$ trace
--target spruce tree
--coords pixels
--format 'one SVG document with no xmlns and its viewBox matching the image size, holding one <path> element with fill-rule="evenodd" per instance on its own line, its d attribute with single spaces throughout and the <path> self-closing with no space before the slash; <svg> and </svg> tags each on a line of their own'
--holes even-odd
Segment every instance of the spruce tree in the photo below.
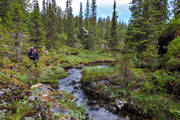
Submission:
<svg viewBox="0 0 180 120">
<path fill-rule="evenodd" d="M 90 35 L 88 39 L 89 39 L 89 49 L 92 49 L 90 50 L 94 49 L 94 46 L 97 35 L 96 37 L 96 19 L 97 13 L 96 8 L 97 10 L 96 0 L 92 0 L 91 13 L 91 22 L 90 31 Z"/>
<path fill-rule="evenodd" d="M 8 0 L 0 0 L 0 18 L 2 19 L 1 22 L 2 24 L 7 25 L 8 19 L 9 18 L 8 15 L 10 8 L 10 1 Z"/>
<path fill-rule="evenodd" d="M 43 0 L 42 5 L 42 14 L 45 15 L 46 13 L 46 0 Z"/>
<path fill-rule="evenodd" d="M 32 42 L 32 45 L 38 47 L 36 48 L 40 48 L 43 44 L 44 40 L 45 39 L 43 26 L 41 22 L 41 17 L 39 9 L 39 5 L 37 0 L 34 0 L 33 7 L 33 11 L 31 17 L 32 25 L 31 23 L 30 36 L 31 34 L 30 38 L 31 36 L 30 42 Z"/>
<path fill-rule="evenodd" d="M 111 22 L 110 17 L 109 15 L 106 19 L 106 25 L 105 30 L 106 28 L 105 37 L 106 38 L 104 38 L 106 42 L 107 45 L 105 46 L 109 47 L 109 45 L 111 37 Z"/>
<path fill-rule="evenodd" d="M 133 0 L 131 4 L 132 4 L 130 8 L 132 15 L 130 21 L 130 23 L 128 29 L 126 42 L 129 49 L 130 47 L 132 51 L 136 53 L 136 57 L 140 60 L 144 59 L 145 57 L 143 59 L 144 52 L 151 49 L 152 50 L 147 52 L 152 52 L 157 50 L 158 38 L 162 30 L 166 24 L 167 23 L 169 11 L 168 10 L 168 1 L 166 0 Z M 151 54 L 155 54 L 155 51 L 154 53 Z"/>
<path fill-rule="evenodd" d="M 72 11 L 73 13 L 72 8 L 72 0 L 66 0 L 68 1 L 67 4 L 68 2 L 67 15 L 67 26 L 66 24 L 67 30 L 67 39 L 66 44 L 71 47 L 75 47 L 76 42 L 75 38 L 75 34 L 74 21 Z"/>
<path fill-rule="evenodd" d="M 21 54 L 23 47 L 23 46 L 26 41 L 25 42 L 26 34 L 27 30 L 25 24 L 25 15 L 23 7 L 25 7 L 18 1 L 20 0 L 13 0 L 11 3 L 11 8 L 9 13 L 10 21 L 10 29 L 11 27 L 13 41 L 12 41 L 14 48 L 15 53 L 17 58 L 17 61 L 20 61 L 21 59 Z"/>
<path fill-rule="evenodd" d="M 85 17 L 85 27 L 88 28 L 89 28 L 89 20 L 90 12 L 89 5 L 90 7 L 89 2 L 89 0 L 87 0 L 86 6 Z"/>
<path fill-rule="evenodd" d="M 57 27 L 57 22 L 58 24 L 57 19 L 56 13 L 57 15 L 56 11 L 57 13 L 56 6 L 56 2 L 57 1 L 53 0 L 52 1 L 47 3 L 46 18 L 46 27 L 45 25 L 46 33 L 46 40 L 45 44 L 46 42 L 46 47 L 49 48 L 58 48 L 58 40 Z"/>
<path fill-rule="evenodd" d="M 177 9 L 180 9 L 180 0 L 174 0 L 173 3 L 173 11 L 176 16 L 178 14 L 176 13 L 180 11 Z"/>
<path fill-rule="evenodd" d="M 57 26 L 57 31 L 60 35 L 63 31 L 63 22 L 62 24 L 63 20 L 63 10 L 62 12 L 61 7 L 58 6 L 57 9 L 57 18 L 58 26 L 57 24 L 58 28 Z"/>
<path fill-rule="evenodd" d="M 118 45 L 118 41 L 117 28 L 117 20 L 116 5 L 116 1 L 114 0 L 113 11 L 112 21 L 111 32 L 111 38 L 109 44 L 109 48 L 110 46 L 111 50 L 115 50 L 116 49 Z"/>
<path fill-rule="evenodd" d="M 80 8 L 79 19 L 79 28 L 78 26 L 79 30 L 79 34 L 78 37 L 83 45 L 84 43 L 84 36 L 83 23 L 83 13 L 82 9 L 83 9 L 82 5 L 82 1 L 80 4 Z"/>
</svg>

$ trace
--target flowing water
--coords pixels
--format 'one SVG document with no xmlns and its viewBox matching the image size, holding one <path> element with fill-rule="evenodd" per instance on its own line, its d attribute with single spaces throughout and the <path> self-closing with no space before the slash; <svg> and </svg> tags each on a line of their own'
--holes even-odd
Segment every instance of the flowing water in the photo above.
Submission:
<svg viewBox="0 0 180 120">
<path fill-rule="evenodd" d="M 87 104 L 90 101 L 87 96 L 82 89 L 82 84 L 80 82 L 81 76 L 82 78 L 81 70 L 77 69 L 70 69 L 68 72 L 69 76 L 65 78 L 60 80 L 59 85 L 59 90 L 62 91 L 67 91 L 69 93 L 73 94 L 73 95 L 77 100 L 77 104 L 80 105 L 83 103 L 86 103 L 86 101 L 88 101 Z M 114 114 L 107 110 L 103 107 L 101 107 L 97 104 L 94 105 L 85 104 L 85 106 L 88 110 L 89 118 L 91 120 L 130 120 L 128 116 L 122 117 L 119 116 Z M 105 67 L 103 66 L 96 66 L 99 67 Z"/>
</svg>

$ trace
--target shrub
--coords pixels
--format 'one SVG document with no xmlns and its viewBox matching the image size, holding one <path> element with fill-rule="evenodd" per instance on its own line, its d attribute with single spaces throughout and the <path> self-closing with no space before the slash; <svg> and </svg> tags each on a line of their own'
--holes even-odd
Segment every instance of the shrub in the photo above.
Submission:
<svg viewBox="0 0 180 120">
<path fill-rule="evenodd" d="M 85 83 L 89 81 L 97 78 L 101 78 L 101 79 L 110 77 L 114 75 L 115 73 L 114 68 L 110 67 L 87 67 L 85 68 L 81 71 L 83 75 L 82 80 L 83 83 Z"/>
<path fill-rule="evenodd" d="M 168 69 L 174 70 L 178 70 L 180 67 L 180 37 L 178 37 L 175 39 L 169 44 L 168 49 L 167 55 L 166 55 L 168 59 L 167 66 Z"/>
<path fill-rule="evenodd" d="M 40 82 L 44 82 L 47 83 L 45 82 L 52 83 L 58 83 L 58 79 L 62 78 L 67 76 L 67 74 L 63 68 L 58 66 L 54 66 L 49 69 L 45 71 L 44 70 L 40 77 L 38 81 Z"/>
</svg>

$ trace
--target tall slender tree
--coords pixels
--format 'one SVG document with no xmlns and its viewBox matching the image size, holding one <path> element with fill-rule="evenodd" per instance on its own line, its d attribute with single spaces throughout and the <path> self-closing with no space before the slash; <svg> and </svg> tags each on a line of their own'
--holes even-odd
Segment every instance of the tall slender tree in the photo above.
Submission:
<svg viewBox="0 0 180 120">
<path fill-rule="evenodd" d="M 74 24 L 73 15 L 72 11 L 73 13 L 72 6 L 72 0 L 67 0 L 68 7 L 67 10 L 67 26 L 66 24 L 67 30 L 67 39 L 66 44 L 70 46 L 71 47 L 75 47 L 76 42 L 75 37 L 75 31 Z"/>
<path fill-rule="evenodd" d="M 85 14 L 85 27 L 88 28 L 89 28 L 89 21 L 90 11 L 89 6 L 90 8 L 89 1 L 90 0 L 87 0 Z"/>
<path fill-rule="evenodd" d="M 106 19 L 106 25 L 105 30 L 106 30 L 105 34 L 105 38 L 104 38 L 107 44 L 106 45 L 108 48 L 109 46 L 109 45 L 111 37 L 111 22 L 110 17 L 109 15 Z"/>
<path fill-rule="evenodd" d="M 116 1 L 114 0 L 113 11 L 112 21 L 111 32 L 111 38 L 109 43 L 109 47 L 113 50 L 115 50 L 116 49 L 118 45 L 118 41 L 117 28 L 117 20 L 116 5 Z"/>
<path fill-rule="evenodd" d="M 31 25 L 30 33 L 31 37 L 30 41 L 32 42 L 33 46 L 37 46 L 35 47 L 40 48 L 42 46 L 45 39 L 45 36 L 42 22 L 41 21 L 41 15 L 39 9 L 39 5 L 37 0 L 34 0 L 33 7 L 33 11 L 31 17 L 32 24 Z"/>
<path fill-rule="evenodd" d="M 10 9 L 10 1 L 8 0 L 0 0 L 0 18 L 3 20 L 1 21 L 4 25 L 7 24 L 8 20 L 9 16 L 8 18 L 8 14 Z"/>
<path fill-rule="evenodd" d="M 56 6 L 56 0 L 51 0 L 53 1 L 48 1 L 47 5 L 46 16 L 46 27 L 45 25 L 46 33 L 46 47 L 49 48 L 58 48 L 57 44 L 58 42 L 57 26 L 58 21 L 57 20 L 57 15 L 56 11 L 57 13 Z"/>
<path fill-rule="evenodd" d="M 25 24 L 25 15 L 23 7 L 24 7 L 23 4 L 21 4 L 19 0 L 15 0 L 11 1 L 11 8 L 9 14 L 10 23 L 10 27 L 12 31 L 12 36 L 13 40 L 12 42 L 14 46 L 14 51 L 17 53 L 15 53 L 17 57 L 17 61 L 19 61 L 21 59 L 21 55 L 22 49 L 23 46 L 26 41 L 25 40 L 27 39 L 24 39 L 26 35 L 27 30 Z"/>
<path fill-rule="evenodd" d="M 180 0 L 174 0 L 173 3 L 173 11 L 175 15 L 176 15 L 179 10 L 177 9 L 180 9 Z"/>
<path fill-rule="evenodd" d="M 90 33 L 90 37 L 88 38 L 89 40 L 89 45 L 90 49 L 94 49 L 95 41 L 97 37 L 96 34 L 96 23 L 97 13 L 97 9 L 96 0 L 92 0 L 91 11 L 91 22 Z"/>
<path fill-rule="evenodd" d="M 78 37 L 81 41 L 82 44 L 84 44 L 84 36 L 83 23 L 83 12 L 82 1 L 80 4 L 79 20 L 79 33 Z"/>
</svg>

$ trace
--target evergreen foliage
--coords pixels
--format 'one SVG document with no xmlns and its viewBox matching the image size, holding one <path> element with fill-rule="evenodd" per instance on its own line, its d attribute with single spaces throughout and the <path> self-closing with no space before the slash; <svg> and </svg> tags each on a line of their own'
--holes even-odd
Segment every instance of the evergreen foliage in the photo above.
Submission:
<svg viewBox="0 0 180 120">
<path fill-rule="evenodd" d="M 83 11 L 82 3 L 81 1 L 80 5 L 80 9 L 79 18 L 79 24 L 78 29 L 79 27 L 79 33 L 78 37 L 80 40 L 83 45 L 85 41 L 84 40 L 84 36 L 83 23 L 83 13 L 82 9 Z"/>
<path fill-rule="evenodd" d="M 90 13 L 90 9 L 89 0 L 87 0 L 86 6 L 85 17 L 85 27 L 88 28 L 89 28 L 89 21 Z"/>
<path fill-rule="evenodd" d="M 114 0 L 113 11 L 112 21 L 111 32 L 111 38 L 109 44 L 109 48 L 111 48 L 111 50 L 115 50 L 116 49 L 118 45 L 118 41 L 117 28 L 117 21 L 116 6 L 116 1 Z"/>
<path fill-rule="evenodd" d="M 75 31 L 74 20 L 73 15 L 72 11 L 73 13 L 72 8 L 72 0 L 67 0 L 68 5 L 67 3 L 68 7 L 67 8 L 67 23 L 66 28 L 67 26 L 66 30 L 67 28 L 67 39 L 66 44 L 71 47 L 75 47 L 76 42 L 75 35 Z"/>
<path fill-rule="evenodd" d="M 45 42 L 44 39 L 45 41 L 45 36 L 42 22 L 41 21 L 41 15 L 39 9 L 39 5 L 37 0 L 34 0 L 33 7 L 33 11 L 31 17 L 32 24 L 31 25 L 30 33 L 31 37 L 30 42 L 32 42 L 32 46 L 37 46 L 35 47 L 40 48 L 43 44 Z"/>
<path fill-rule="evenodd" d="M 153 45 L 153 48 L 157 49 L 158 39 L 163 29 L 167 23 L 169 13 L 168 8 L 168 1 L 166 0 L 144 0 L 146 1 L 138 0 L 133 0 L 131 4 L 132 4 L 130 8 L 132 15 L 128 29 L 126 41 L 127 44 L 126 44 L 132 51 L 136 53 L 136 57 L 140 60 L 138 64 L 141 65 L 141 63 L 140 63 L 142 59 L 139 57 L 141 57 L 143 52 L 147 50 L 148 50 L 149 45 Z"/>
<path fill-rule="evenodd" d="M 96 24 L 97 10 L 96 12 L 97 9 L 96 0 L 92 0 L 91 11 L 90 23 L 91 22 L 90 26 L 91 24 L 90 29 L 90 34 L 88 42 L 89 40 L 89 49 L 92 49 L 90 50 L 94 49 L 95 41 L 97 39 L 96 36 Z"/>
</svg>

